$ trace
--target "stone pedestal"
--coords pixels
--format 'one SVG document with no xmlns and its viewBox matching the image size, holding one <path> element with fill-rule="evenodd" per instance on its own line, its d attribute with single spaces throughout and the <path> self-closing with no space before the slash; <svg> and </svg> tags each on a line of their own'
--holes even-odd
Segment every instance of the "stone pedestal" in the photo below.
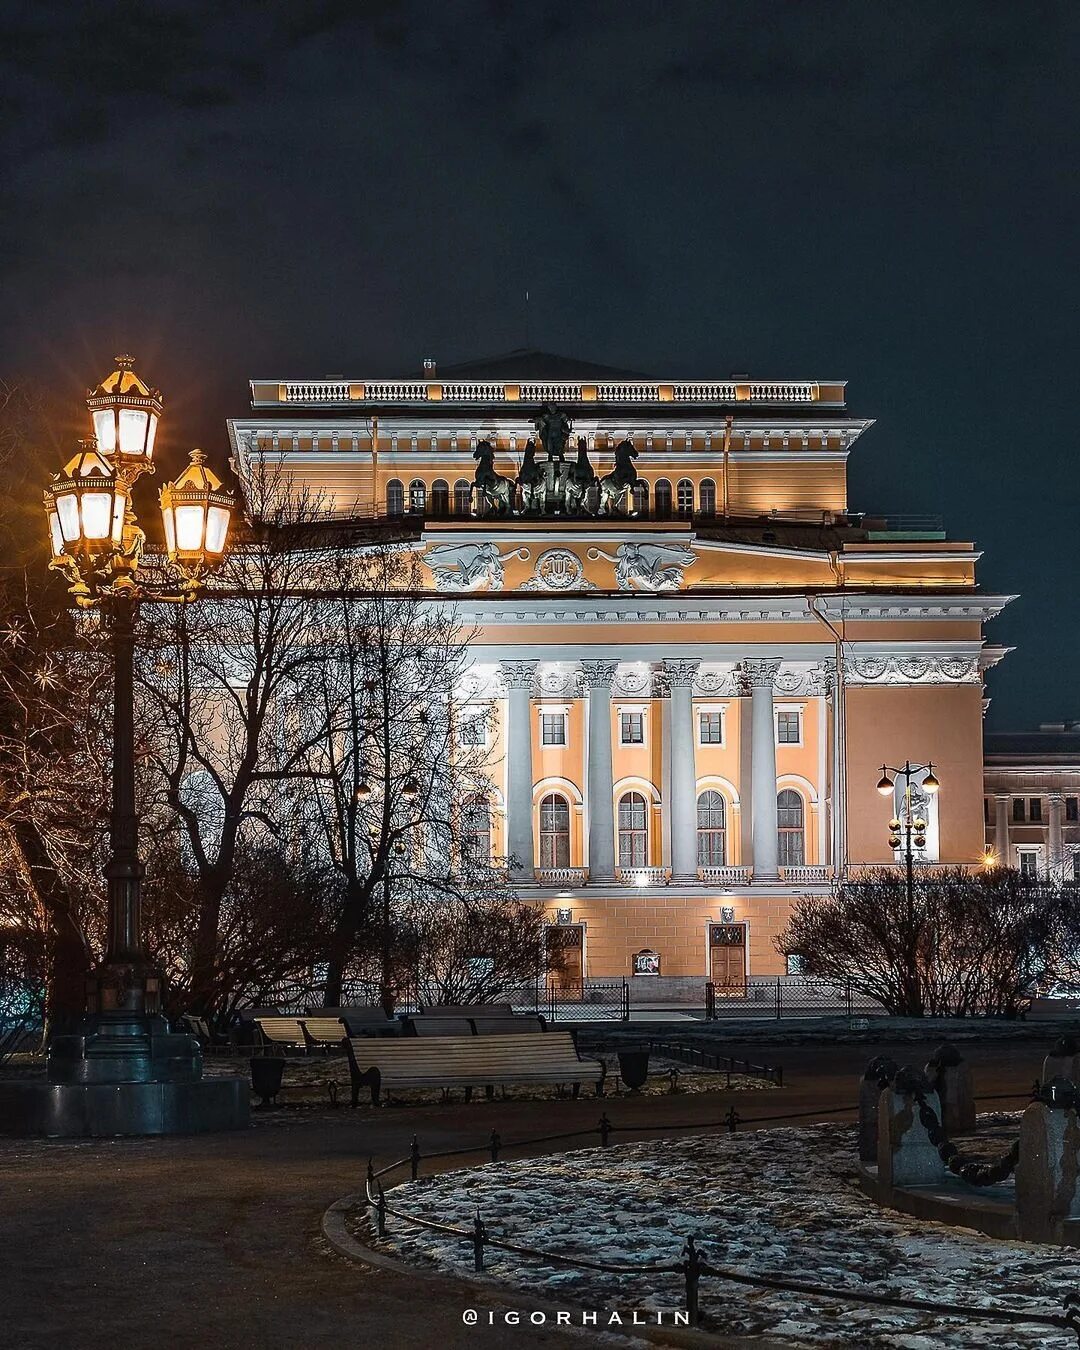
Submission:
<svg viewBox="0 0 1080 1350">
<path fill-rule="evenodd" d="M 859 1159 L 864 1162 L 875 1162 L 878 1155 L 878 1120 L 879 1102 L 883 1089 L 891 1082 L 897 1068 L 894 1060 L 881 1055 L 869 1063 L 860 1082 L 858 1104 L 858 1137 Z"/>
<path fill-rule="evenodd" d="M 927 1063 L 925 1072 L 941 1103 L 941 1117 L 946 1133 L 950 1136 L 974 1132 L 976 1125 L 976 1110 L 970 1069 L 954 1046 L 943 1043 Z"/>
<path fill-rule="evenodd" d="M 904 1083 L 902 1074 L 907 1073 L 909 1083 L 917 1076 L 906 1069 L 896 1081 L 881 1092 L 878 1109 L 878 1178 L 883 1187 L 936 1185 L 944 1180 L 948 1172 L 919 1118 L 919 1109 L 914 1094 Z M 937 1094 L 924 1079 L 920 1086 L 928 1106 L 940 1117 L 941 1107 Z"/>
<path fill-rule="evenodd" d="M 245 1078 L 235 1077 L 187 1082 L 90 1083 L 81 1084 L 38 1081 L 0 1083 L 0 1134 L 57 1137 L 98 1137 L 181 1134 L 246 1128 L 249 1123 L 249 1084 Z"/>
<path fill-rule="evenodd" d="M 1016 1171 L 1016 1201 L 1017 1235 L 1023 1241 L 1058 1243 L 1064 1242 L 1065 1220 L 1080 1218 L 1080 1120 L 1075 1109 L 1064 1109 L 1035 1101 L 1026 1109 L 1021 1122 L 1019 1159 Z"/>
<path fill-rule="evenodd" d="M 1043 1061 L 1041 1081 L 1046 1085 L 1056 1078 L 1067 1079 L 1080 1087 L 1080 1047 L 1073 1036 L 1063 1036 L 1055 1044 Z"/>
</svg>

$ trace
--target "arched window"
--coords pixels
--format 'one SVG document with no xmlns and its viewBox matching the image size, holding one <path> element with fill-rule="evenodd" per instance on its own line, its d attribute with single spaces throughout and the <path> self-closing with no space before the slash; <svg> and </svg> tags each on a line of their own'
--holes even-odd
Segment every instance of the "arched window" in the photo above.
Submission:
<svg viewBox="0 0 1080 1350">
<path fill-rule="evenodd" d="M 670 481 L 661 479 L 656 482 L 654 492 L 654 514 L 656 519 L 670 519 L 672 506 L 672 497 Z"/>
<path fill-rule="evenodd" d="M 462 811 L 461 822 L 462 852 L 466 858 L 479 862 L 490 862 L 492 851 L 492 832 L 491 809 L 489 804 L 484 798 L 473 798 L 465 803 Z"/>
<path fill-rule="evenodd" d="M 714 481 L 710 479 L 703 479 L 699 486 L 699 511 L 704 516 L 714 516 L 716 512 L 716 486 Z"/>
<path fill-rule="evenodd" d="M 726 865 L 726 801 L 720 792 L 711 789 L 702 793 L 697 799 L 698 863 L 700 867 L 717 867 Z"/>
<path fill-rule="evenodd" d="M 389 480 L 387 487 L 387 514 L 391 516 L 401 515 L 404 511 L 404 488 L 400 480 Z"/>
<path fill-rule="evenodd" d="M 454 514 L 464 516 L 469 515 L 471 507 L 471 490 L 472 486 L 467 479 L 458 479 L 454 485 Z"/>
<path fill-rule="evenodd" d="M 540 868 L 568 867 L 570 863 L 570 814 L 568 801 L 561 795 L 553 793 L 544 797 L 540 804 Z"/>
<path fill-rule="evenodd" d="M 645 866 L 648 861 L 648 808 L 644 797 L 638 792 L 629 792 L 620 799 L 618 807 L 618 865 L 622 868 Z"/>
<path fill-rule="evenodd" d="M 644 479 L 638 479 L 632 488 L 631 493 L 632 511 L 638 516 L 647 516 L 649 503 L 649 485 Z"/>
<path fill-rule="evenodd" d="M 433 482 L 431 490 L 431 513 L 435 516 L 446 516 L 449 512 L 449 487 L 447 481 L 439 479 Z"/>
<path fill-rule="evenodd" d="M 677 513 L 682 516 L 687 516 L 693 514 L 694 498 L 694 487 L 692 481 L 687 479 L 683 479 L 678 482 L 676 492 L 676 499 Z"/>
<path fill-rule="evenodd" d="M 426 485 L 423 480 L 415 479 L 410 483 L 409 492 L 409 512 L 419 514 L 424 514 L 426 507 L 426 498 L 427 492 Z"/>
<path fill-rule="evenodd" d="M 791 789 L 784 789 L 777 796 L 778 849 L 780 866 L 799 866 L 805 863 L 804 803 L 799 793 Z"/>
</svg>

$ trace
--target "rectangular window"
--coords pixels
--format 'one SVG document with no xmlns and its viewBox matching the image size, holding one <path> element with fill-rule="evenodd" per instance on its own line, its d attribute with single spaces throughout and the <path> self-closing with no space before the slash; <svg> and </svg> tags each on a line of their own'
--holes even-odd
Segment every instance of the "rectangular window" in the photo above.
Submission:
<svg viewBox="0 0 1080 1350">
<path fill-rule="evenodd" d="M 1067 822 L 1076 823 L 1080 820 L 1080 801 L 1075 797 L 1067 797 L 1065 800 L 1065 818 Z"/>
<path fill-rule="evenodd" d="M 723 743 L 723 716 L 721 711 L 699 712 L 699 744 L 704 745 L 719 745 Z"/>
<path fill-rule="evenodd" d="M 563 746 L 567 745 L 566 726 L 566 714 L 561 712 L 553 713 L 542 712 L 541 717 L 541 740 L 543 746 Z"/>
<path fill-rule="evenodd" d="M 801 743 L 801 714 L 796 711 L 781 711 L 776 714 L 777 728 L 777 745 L 792 744 L 797 745 Z"/>
<path fill-rule="evenodd" d="M 484 715 L 474 713 L 463 718 L 460 727 L 460 743 L 464 746 L 485 746 L 487 742 L 487 730 Z"/>
<path fill-rule="evenodd" d="M 990 814 L 990 802 L 988 798 L 984 798 L 984 823 L 989 823 L 991 817 Z"/>
<path fill-rule="evenodd" d="M 641 711 L 620 712 L 620 745 L 644 745 L 644 715 Z"/>
<path fill-rule="evenodd" d="M 786 976 L 800 976 L 804 974 L 805 968 L 805 959 L 802 954 L 790 953 L 785 956 Z"/>
<path fill-rule="evenodd" d="M 1042 822 L 1042 803 L 1040 798 L 1034 798 L 1029 800 L 1029 820 L 1034 823 Z"/>
<path fill-rule="evenodd" d="M 1019 871 L 1023 877 L 1033 879 L 1038 877 L 1038 853 L 1033 850 L 1018 850 Z"/>
<path fill-rule="evenodd" d="M 1025 819 L 1025 803 L 1023 798 L 1014 798 L 1012 805 L 1012 817 L 1014 822 L 1024 823 Z"/>
</svg>

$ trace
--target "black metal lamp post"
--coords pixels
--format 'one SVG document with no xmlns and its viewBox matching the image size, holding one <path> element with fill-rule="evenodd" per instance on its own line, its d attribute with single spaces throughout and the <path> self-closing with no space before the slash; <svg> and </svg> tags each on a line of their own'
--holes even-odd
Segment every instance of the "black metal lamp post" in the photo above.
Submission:
<svg viewBox="0 0 1080 1350">
<path fill-rule="evenodd" d="M 201 1081 L 201 1050 L 195 1037 L 171 1033 L 161 1013 L 161 978 L 144 950 L 141 923 L 141 882 L 135 790 L 134 680 L 135 618 L 142 598 L 183 603 L 194 599 L 206 575 L 224 558 L 234 500 L 195 450 L 186 469 L 160 492 L 170 585 L 147 581 L 139 572 L 144 536 L 131 509 L 131 491 L 138 478 L 153 471 L 152 457 L 162 397 L 135 374 L 132 357 L 119 357 L 116 371 L 87 396 L 96 438 L 86 442 L 43 492 L 52 548 L 51 568 L 64 574 L 76 605 L 100 610 L 109 629 L 114 665 L 111 855 L 104 872 L 108 881 L 108 937 L 104 960 L 89 978 L 86 1014 L 76 1034 L 53 1037 L 48 1050 L 48 1092 L 5 1103 L 13 1120 L 30 1132 L 54 1134 L 158 1133 L 242 1125 L 248 1106 L 232 1080 Z"/>
<path fill-rule="evenodd" d="M 909 931 L 914 939 L 914 850 L 925 847 L 927 821 L 916 814 L 912 790 L 913 782 L 922 774 L 921 786 L 928 795 L 934 795 L 940 790 L 940 783 L 934 774 L 932 761 L 923 766 L 906 761 L 904 765 L 898 768 L 882 764 L 882 775 L 877 784 L 877 791 L 884 796 L 894 795 L 896 783 L 902 779 L 904 783 L 902 811 L 889 821 L 890 847 L 895 850 L 903 847 L 906 901 L 908 914 Z M 912 970 L 912 980 L 917 979 L 917 970 Z M 921 1002 L 921 996 L 913 988 L 912 992 Z"/>
</svg>

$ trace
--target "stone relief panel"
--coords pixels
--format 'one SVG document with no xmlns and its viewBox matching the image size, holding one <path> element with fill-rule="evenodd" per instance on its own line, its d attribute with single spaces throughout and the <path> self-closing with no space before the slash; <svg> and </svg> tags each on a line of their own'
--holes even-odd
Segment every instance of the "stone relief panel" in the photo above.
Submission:
<svg viewBox="0 0 1080 1350">
<path fill-rule="evenodd" d="M 432 572 L 437 589 L 444 592 L 473 591 L 485 587 L 490 590 L 502 590 L 504 582 L 503 561 L 513 558 L 528 560 L 531 556 L 529 549 L 523 547 L 501 553 L 495 545 L 488 542 L 461 542 L 463 543 L 437 545 L 428 549 L 424 555 L 424 561 Z"/>
<path fill-rule="evenodd" d="M 844 662 L 844 679 L 848 686 L 882 685 L 943 684 L 982 684 L 978 657 L 956 656 L 935 657 L 899 654 L 892 656 L 875 655 L 847 657 Z"/>
<path fill-rule="evenodd" d="M 596 589 L 595 585 L 586 578 L 582 561 L 575 553 L 566 548 L 555 547 L 546 550 L 537 557 L 532 577 L 521 585 L 521 590 L 570 591 L 588 591 Z"/>
<path fill-rule="evenodd" d="M 620 545 L 613 555 L 598 547 L 589 548 L 587 557 L 591 560 L 605 559 L 615 564 L 615 577 L 619 590 L 665 591 L 678 589 L 682 585 L 683 571 L 697 560 L 693 551 L 684 545 L 647 542 L 639 543 L 628 542 Z"/>
</svg>

